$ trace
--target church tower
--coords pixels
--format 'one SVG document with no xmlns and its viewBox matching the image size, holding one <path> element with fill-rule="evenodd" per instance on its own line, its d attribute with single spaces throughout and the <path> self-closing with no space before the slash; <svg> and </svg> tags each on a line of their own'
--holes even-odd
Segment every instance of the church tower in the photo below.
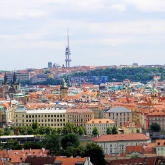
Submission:
<svg viewBox="0 0 165 165">
<path fill-rule="evenodd" d="M 68 96 L 68 88 L 64 79 L 63 78 L 62 83 L 60 90 L 60 98 L 61 100 L 66 97 Z"/>
<path fill-rule="evenodd" d="M 158 104 L 159 97 L 158 96 L 158 90 L 154 87 L 152 90 L 151 96 L 151 100 L 152 104 Z"/>
<path fill-rule="evenodd" d="M 4 80 L 2 84 L 2 96 L 3 98 L 7 98 L 7 94 L 9 89 L 9 84 L 7 82 L 8 79 L 5 71 Z"/>
</svg>

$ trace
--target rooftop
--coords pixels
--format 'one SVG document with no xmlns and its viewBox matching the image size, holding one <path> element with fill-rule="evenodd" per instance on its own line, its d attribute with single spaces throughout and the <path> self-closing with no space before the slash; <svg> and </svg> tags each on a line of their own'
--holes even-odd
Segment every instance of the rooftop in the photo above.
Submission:
<svg viewBox="0 0 165 165">
<path fill-rule="evenodd" d="M 103 135 L 96 138 L 91 139 L 95 142 L 102 142 L 117 141 L 129 141 L 142 140 L 142 141 L 146 140 L 150 140 L 150 138 L 144 134 L 140 133 L 137 133 L 133 134 L 121 134 L 107 135 Z"/>
</svg>

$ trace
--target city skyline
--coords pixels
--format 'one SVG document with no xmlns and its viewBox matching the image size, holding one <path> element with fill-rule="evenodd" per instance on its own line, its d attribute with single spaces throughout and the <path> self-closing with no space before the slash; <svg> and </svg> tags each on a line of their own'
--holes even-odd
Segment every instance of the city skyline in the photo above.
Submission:
<svg viewBox="0 0 165 165">
<path fill-rule="evenodd" d="M 66 29 L 69 27 L 70 45 L 72 56 L 71 66 L 86 65 L 115 65 L 126 64 L 128 65 L 136 62 L 141 65 L 148 64 L 165 64 L 162 59 L 165 51 L 164 45 L 165 25 L 164 19 L 165 9 L 165 1 L 161 0 L 146 0 L 145 2 L 141 0 L 95 0 L 76 1 L 72 0 L 53 0 L 27 1 L 29 2 L 15 0 L 14 2 L 9 0 L 7 1 L 1 1 L 0 20 L 0 36 L 1 70 L 13 70 L 29 68 L 42 68 L 47 67 L 48 60 L 61 65 L 65 64 L 65 49 L 67 45 L 67 38 Z"/>
</svg>

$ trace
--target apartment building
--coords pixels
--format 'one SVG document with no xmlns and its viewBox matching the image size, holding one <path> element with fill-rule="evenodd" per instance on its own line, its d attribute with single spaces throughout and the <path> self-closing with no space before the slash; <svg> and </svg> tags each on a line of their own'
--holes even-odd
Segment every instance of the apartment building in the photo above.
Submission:
<svg viewBox="0 0 165 165">
<path fill-rule="evenodd" d="M 89 121 L 86 123 L 86 131 L 87 135 L 92 135 L 93 128 L 96 127 L 97 127 L 98 130 L 100 135 L 106 134 L 107 128 L 110 127 L 112 129 L 115 124 L 116 124 L 113 120 L 109 119 L 93 119 Z"/>
<path fill-rule="evenodd" d="M 124 107 L 113 107 L 108 110 L 106 112 L 105 110 L 104 117 L 105 118 L 109 119 L 107 118 L 114 120 L 116 123 L 117 127 L 120 127 L 121 129 L 122 125 L 123 125 L 127 122 L 131 122 L 132 120 L 132 115 L 131 111 Z"/>
<path fill-rule="evenodd" d="M 62 128 L 66 123 L 66 110 L 56 110 L 55 108 L 49 109 L 44 109 L 46 108 L 40 109 L 36 109 L 28 110 L 23 107 L 25 106 L 19 106 L 15 111 L 15 126 L 31 126 L 33 122 L 38 122 L 39 126 L 49 126 L 55 128 Z"/>
<path fill-rule="evenodd" d="M 122 126 L 122 131 L 123 129 L 124 134 L 140 133 L 142 133 L 142 129 L 140 124 L 139 123 L 131 122 L 126 122 L 125 125 Z"/>
<path fill-rule="evenodd" d="M 157 156 L 165 156 L 165 140 L 156 140 L 156 152 Z"/>
<path fill-rule="evenodd" d="M 150 125 L 153 123 L 158 123 L 160 126 L 162 131 L 165 130 L 165 113 L 164 111 L 154 110 L 152 111 L 149 112 L 151 113 L 143 114 L 144 118 L 144 129 L 148 130 L 149 128 L 150 130 Z"/>
<path fill-rule="evenodd" d="M 147 136 L 145 134 L 137 133 L 133 134 L 125 134 L 107 135 L 103 135 L 92 139 L 93 142 L 96 143 L 103 148 L 105 154 L 110 154 L 116 156 L 126 152 L 126 146 L 138 146 L 138 145 L 151 143 L 151 139 Z"/>
<path fill-rule="evenodd" d="M 23 105 L 19 105 L 15 111 L 14 117 L 15 121 L 15 126 L 32 126 L 30 125 L 34 122 L 36 122 L 40 125 L 38 126 L 49 126 L 55 128 L 62 128 L 64 125 L 65 127 L 66 122 L 70 122 L 78 126 L 85 126 L 85 123 L 92 119 L 94 119 L 94 114 L 92 110 L 86 109 L 60 109 L 55 107 L 47 108 L 26 109 Z"/>
<path fill-rule="evenodd" d="M 91 121 L 89 120 L 94 119 L 94 112 L 92 110 L 86 109 L 66 109 L 66 121 L 69 122 L 70 122 L 78 126 L 85 126 L 86 122 Z"/>
</svg>

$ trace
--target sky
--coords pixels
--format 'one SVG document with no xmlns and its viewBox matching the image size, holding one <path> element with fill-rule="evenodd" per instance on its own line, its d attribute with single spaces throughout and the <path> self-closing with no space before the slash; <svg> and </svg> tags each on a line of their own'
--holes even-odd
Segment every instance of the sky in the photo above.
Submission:
<svg viewBox="0 0 165 165">
<path fill-rule="evenodd" d="M 140 65 L 155 64 L 165 64 L 165 0 L 13 0 L 0 0 L 0 66 L 0 70 L 14 70 L 30 68 L 42 68 L 47 67 L 48 61 L 61 65 L 65 64 L 65 48 L 67 45 L 67 28 L 69 29 L 71 56 L 71 66 L 82 66 L 89 65 L 94 66 L 125 65 L 130 65 L 135 62 Z"/>
</svg>

